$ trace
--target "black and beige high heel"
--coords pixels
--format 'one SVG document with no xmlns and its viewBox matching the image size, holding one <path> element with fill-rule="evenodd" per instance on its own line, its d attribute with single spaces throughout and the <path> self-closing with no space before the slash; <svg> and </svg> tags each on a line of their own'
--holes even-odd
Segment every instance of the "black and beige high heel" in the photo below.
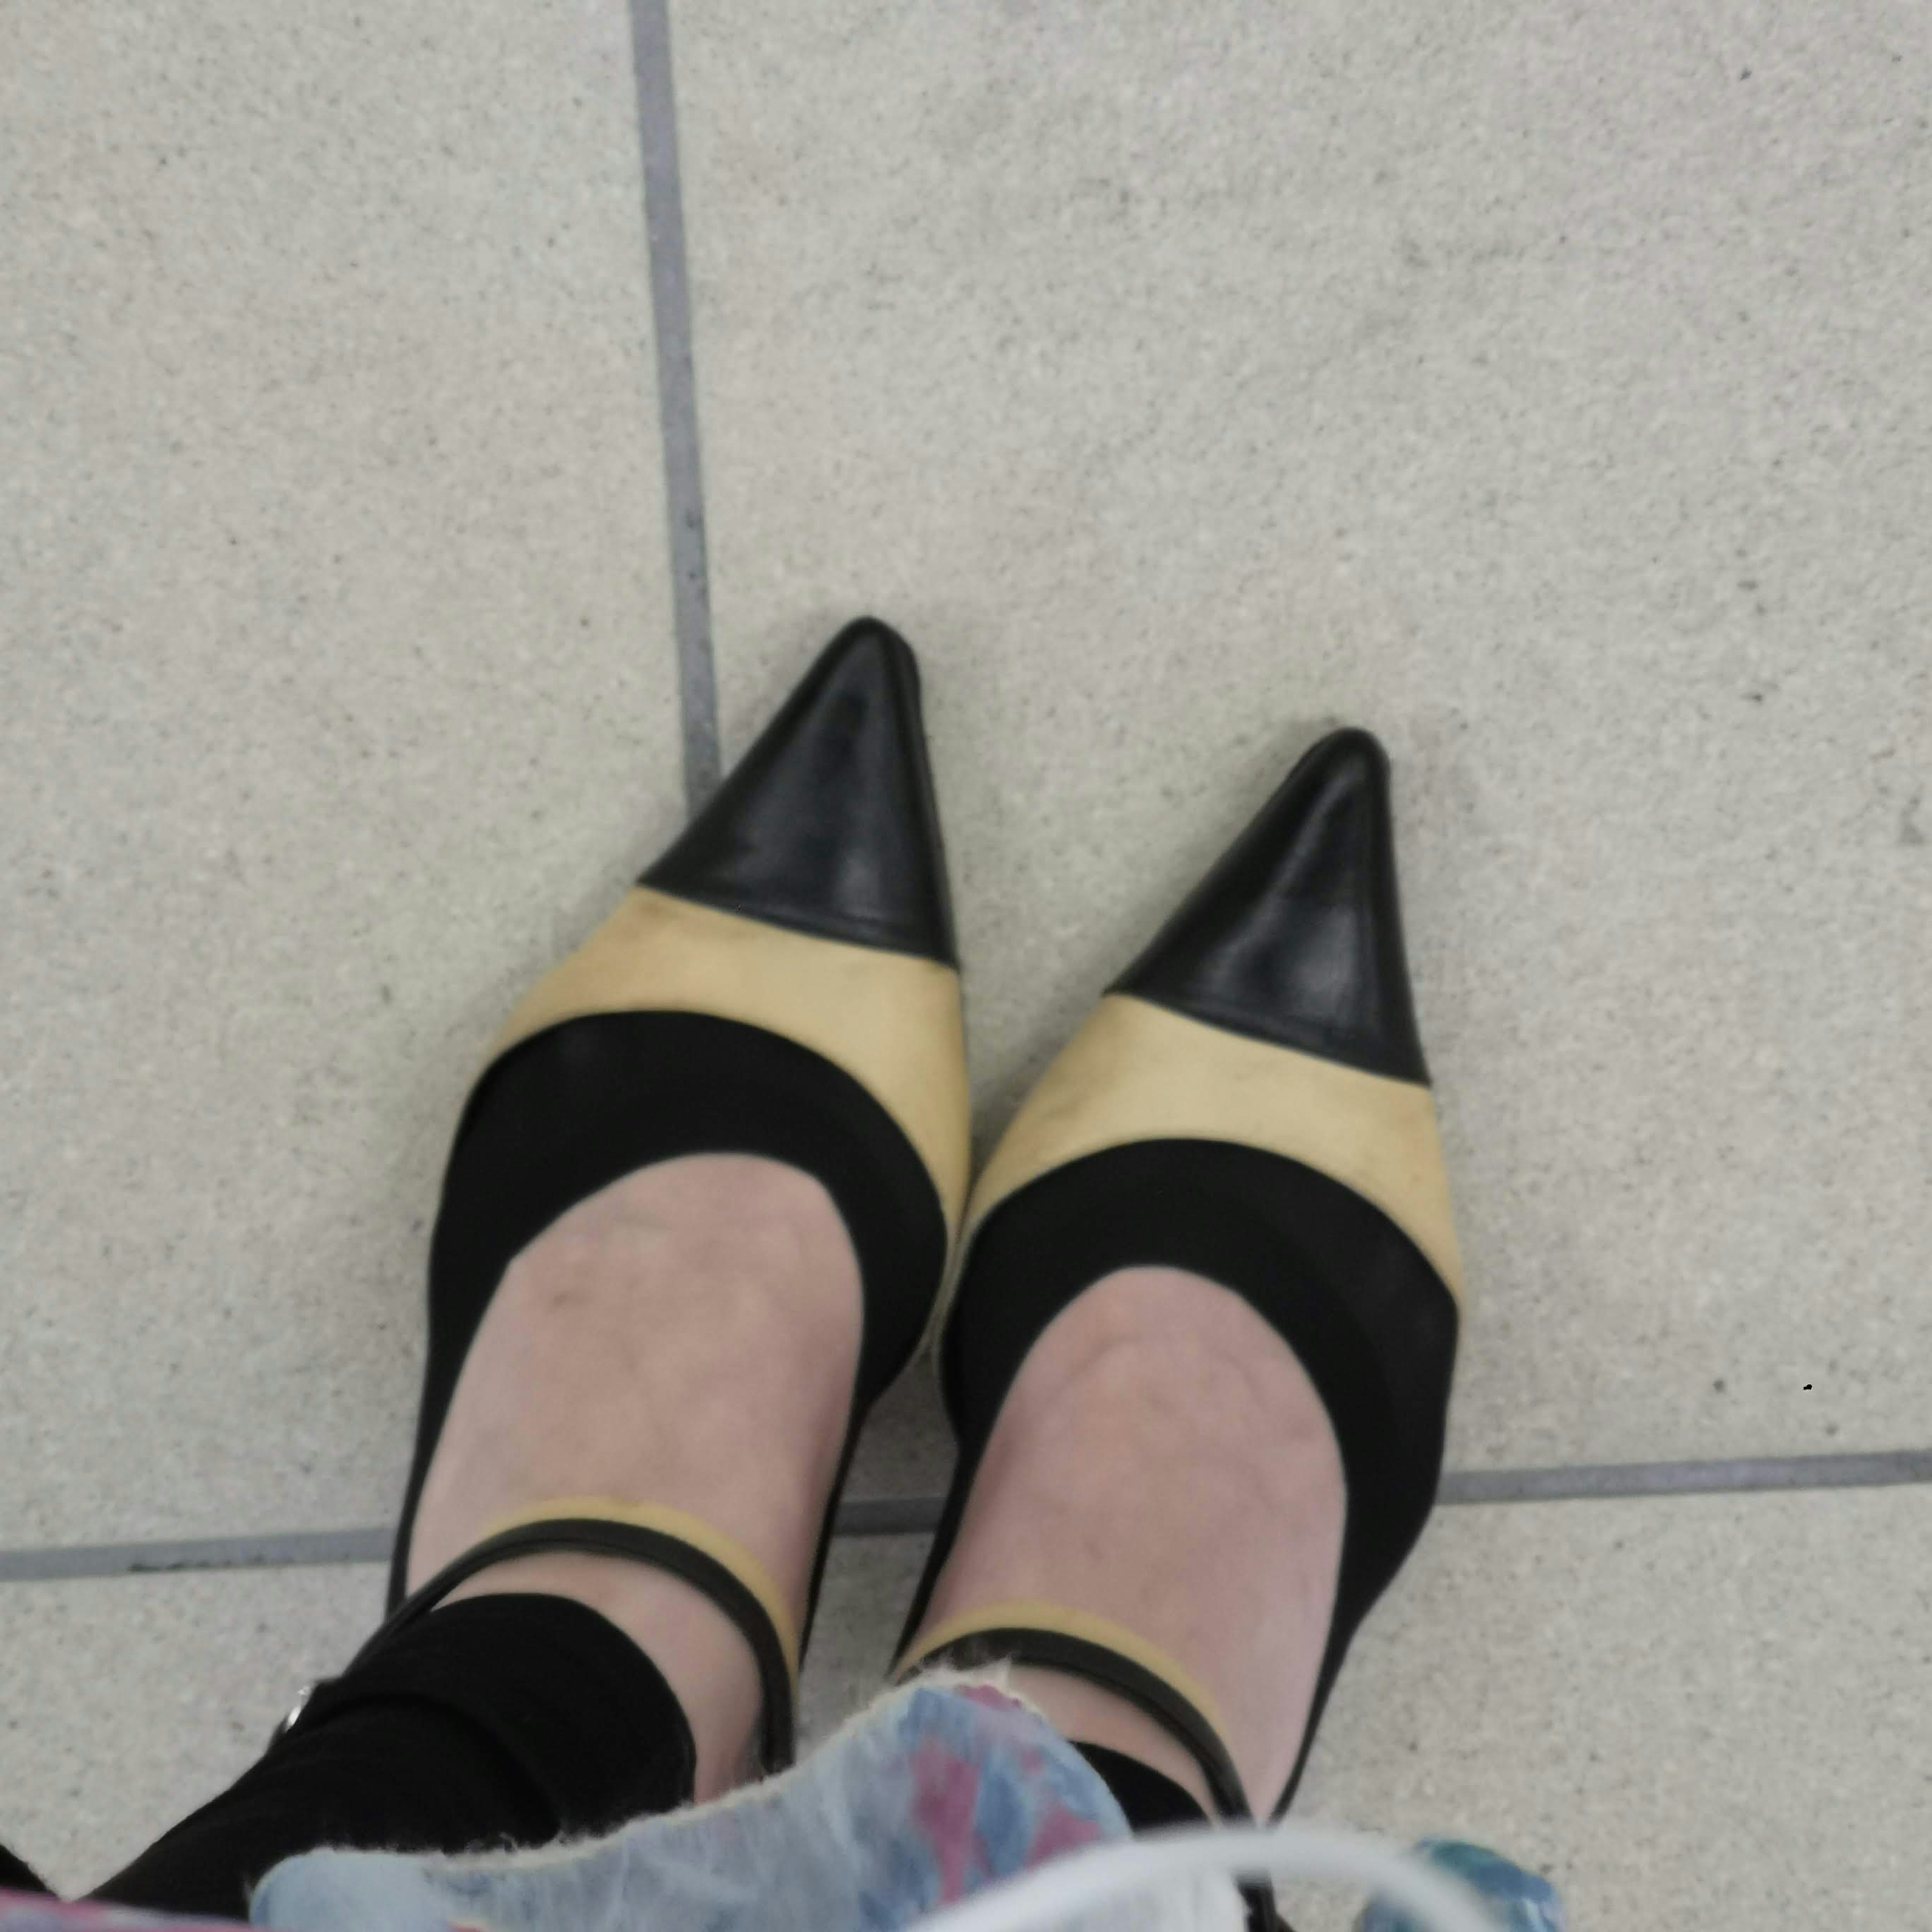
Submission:
<svg viewBox="0 0 1932 1932">
<path fill-rule="evenodd" d="M 1006 1660 L 1074 1674 L 1121 1695 L 1165 1727 L 1198 1761 L 1220 1813 L 1245 1817 L 1250 1804 L 1205 1694 L 1186 1670 L 1120 1622 L 1041 1601 L 986 1605 L 918 1635 L 1000 1407 L 1034 1341 L 1084 1289 L 1122 1267 L 1162 1263 L 1203 1274 L 1241 1294 L 1293 1347 L 1328 1408 L 1346 1476 L 1346 1519 L 1334 1618 L 1311 1713 L 1291 1778 L 1270 1808 L 1286 1810 L 1350 1638 L 1415 1542 L 1436 1494 L 1459 1319 L 1461 1275 L 1432 1099 L 1412 1009 L 1398 904 L 1385 756 L 1372 736 L 1352 730 L 1328 736 L 1300 763 L 1260 815 L 1106 998 L 1027 1100 L 977 1183 L 969 1204 L 958 1286 L 938 1329 L 941 1385 L 961 1460 L 906 1631 L 901 1670 Z"/>
<path fill-rule="evenodd" d="M 364 1651 L 366 1657 L 482 1568 L 536 1551 L 586 1551 L 628 1557 L 674 1572 L 710 1596 L 742 1629 L 757 1658 L 764 1697 L 759 1756 L 766 1769 L 790 1761 L 802 1633 L 757 1558 L 715 1527 L 645 1498 L 566 1498 L 518 1514 L 405 1598 L 410 1542 L 423 1484 L 470 1343 L 509 1262 L 567 1209 L 637 1168 L 700 1150 L 762 1154 L 815 1175 L 838 1207 L 858 1258 L 863 1290 L 863 1334 L 840 1482 L 865 1413 L 915 1351 L 937 1297 L 964 1196 L 970 1152 L 961 994 L 939 824 L 921 727 L 916 665 L 907 645 L 883 624 L 862 620 L 835 639 L 712 800 L 584 945 L 538 984 L 511 1016 L 464 1108 L 446 1172 L 429 1262 L 429 1346 L 415 1452 L 392 1567 L 389 1618 Z"/>
</svg>

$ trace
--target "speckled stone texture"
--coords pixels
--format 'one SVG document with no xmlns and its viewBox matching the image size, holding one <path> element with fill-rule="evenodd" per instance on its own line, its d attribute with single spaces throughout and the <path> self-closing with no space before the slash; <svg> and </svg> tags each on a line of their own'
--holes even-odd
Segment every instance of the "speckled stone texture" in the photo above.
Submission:
<svg viewBox="0 0 1932 1932">
<path fill-rule="evenodd" d="M 1442 1513 L 1352 1654 L 1314 1756 L 1300 1808 L 1311 1816 L 1365 1825 L 1406 1839 L 1436 1832 L 1496 1846 L 1558 1884 L 1576 1927 L 1653 1924 L 1729 1932 L 1808 1922 L 1843 1932 L 1917 1924 L 1925 1916 L 1922 1791 L 1932 1754 L 1932 1704 L 1923 1696 L 1932 1619 L 1932 1492 L 1898 1490 L 1460 1508 Z M 1341 1932 L 1340 1912 L 1295 1916 L 1298 1932 Z"/>
<path fill-rule="evenodd" d="M 1924 1768 L 1932 1762 L 1932 1701 L 1924 1696 L 1932 1620 L 1932 1492 L 1899 1490 L 1463 1508 L 1438 1512 L 1410 1564 L 1356 1642 L 1316 1748 L 1297 1814 L 1412 1839 L 1442 1834 L 1492 1846 L 1560 1887 L 1574 1924 L 1741 1932 L 1799 1923 L 1870 1932 L 1924 1922 Z M 924 1553 L 923 1538 L 842 1544 L 829 1569 L 821 1632 L 805 1682 L 808 1735 L 818 1735 L 877 1686 Z M 1290 1916 L 1298 1932 L 1346 1932 L 1360 1900 L 1312 1890 L 1296 1893 Z"/>
<path fill-rule="evenodd" d="M 963 930 L 972 1037 L 988 1133 L 1098 991 L 1326 721 L 1367 722 L 1394 753 L 1412 952 L 1475 1295 L 1451 1457 L 1476 1466 L 1902 1446 L 1932 1414 L 1931 1082 L 1932 520 L 1932 12 L 1894 0 L 1756 8 L 1349 6 L 811 6 L 716 0 L 675 10 L 716 609 L 728 743 L 740 746 L 830 620 L 875 606 L 922 650 Z"/>
<path fill-rule="evenodd" d="M 835 1544 L 827 1565 L 800 1685 L 800 1735 L 803 1748 L 821 1740 L 882 1690 L 930 1542 L 923 1535 L 844 1538 Z"/>
<path fill-rule="evenodd" d="M 622 7 L 443 0 L 403 8 L 266 8 L 223 0 L 74 0 L 0 15 L 0 230 L 8 238 L 0 363 L 0 1544 L 376 1523 L 394 1514 L 414 1404 L 425 1232 L 454 1111 L 492 1032 L 523 986 L 586 929 L 679 821 L 680 796 L 646 259 L 627 28 Z"/>
</svg>

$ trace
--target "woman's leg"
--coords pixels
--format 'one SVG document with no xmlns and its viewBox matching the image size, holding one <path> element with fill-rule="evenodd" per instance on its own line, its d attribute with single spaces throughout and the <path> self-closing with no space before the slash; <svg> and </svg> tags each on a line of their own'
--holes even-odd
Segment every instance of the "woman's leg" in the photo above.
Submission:
<svg viewBox="0 0 1932 1932">
<path fill-rule="evenodd" d="M 1184 1666 L 1222 1713 L 1227 1742 L 1254 1809 L 1264 1812 L 1293 1768 L 1328 1634 L 1343 1525 L 1344 1492 L 1340 1456 L 1322 1400 L 1288 1345 L 1242 1299 L 1201 1276 L 1166 1267 L 1120 1270 L 1096 1284 L 1055 1320 L 1032 1348 L 1002 1407 L 921 1630 L 934 1629 L 982 1604 L 1036 1600 L 1076 1606 L 1130 1628 Z M 1198 1764 L 1168 1732 L 1124 1699 L 1082 1678 L 1022 1666 L 1013 1681 L 1075 1742 L 1108 1748 L 1173 1780 L 1208 1809 L 1210 1798 Z"/>
<path fill-rule="evenodd" d="M 958 987 L 943 860 L 911 652 L 883 625 L 862 620 L 834 640 L 708 805 L 586 943 L 536 986 L 514 1012 L 463 1112 L 431 1243 L 424 1395 L 385 1624 L 342 1677 L 322 1688 L 256 1767 L 103 1888 L 107 1898 L 181 1910 L 242 1912 L 250 1885 L 284 1855 L 326 1844 L 440 1850 L 547 1842 L 729 1788 L 755 1762 L 782 1764 L 791 1748 L 798 1653 L 842 1459 L 863 1413 L 909 1358 L 929 1317 L 964 1191 L 969 1132 Z"/>
<path fill-rule="evenodd" d="M 970 1202 L 958 1287 L 940 1336 L 941 1380 L 962 1454 L 907 1634 L 904 1664 L 1006 1661 L 1073 1740 L 1126 1756 L 1222 1817 L 1276 1813 L 1292 1800 L 1314 1726 L 1356 1628 L 1405 1561 L 1433 1504 L 1460 1319 L 1460 1271 L 1435 1118 L 1406 980 L 1385 754 L 1367 734 L 1345 730 L 1314 747 L 1050 1066 L 989 1160 Z"/>
<path fill-rule="evenodd" d="M 472 1346 L 422 1495 L 408 1566 L 412 1588 L 478 1540 L 494 1520 L 559 1496 L 638 1496 L 691 1514 L 735 1538 L 782 1586 L 796 1628 L 802 1625 L 818 1534 L 845 1436 L 862 1315 L 857 1262 L 836 1209 L 820 1183 L 797 1170 L 760 1157 L 705 1154 L 662 1163 L 606 1189 L 563 1216 L 508 1271 Z M 759 1685 L 746 1640 L 712 1602 L 669 1573 L 620 1558 L 566 1553 L 532 1556 L 484 1570 L 448 1600 L 534 1589 L 590 1604 L 650 1653 L 676 1690 L 694 1732 L 698 1797 L 716 1796 L 741 1778 L 760 1705 Z"/>
<path fill-rule="evenodd" d="M 859 1281 L 850 1240 L 825 1190 L 799 1171 L 760 1159 L 720 1154 L 669 1161 L 631 1175 L 574 1208 L 513 1263 L 472 1346 L 425 1487 L 410 1555 L 412 1582 L 473 1542 L 488 1522 L 534 1501 L 575 1493 L 646 1496 L 718 1525 L 760 1558 L 802 1621 L 819 1526 L 836 1472 L 860 1341 Z M 231 1789 L 170 1833 L 97 1895 L 170 1910 L 244 1914 L 248 1888 L 279 1857 L 323 1843 L 427 1849 L 543 1842 L 724 1790 L 740 1775 L 759 1711 L 759 1686 L 746 1640 L 709 1599 L 668 1574 L 618 1558 L 539 1555 L 486 1570 L 360 1670 L 324 1688 L 299 1724 Z"/>
</svg>

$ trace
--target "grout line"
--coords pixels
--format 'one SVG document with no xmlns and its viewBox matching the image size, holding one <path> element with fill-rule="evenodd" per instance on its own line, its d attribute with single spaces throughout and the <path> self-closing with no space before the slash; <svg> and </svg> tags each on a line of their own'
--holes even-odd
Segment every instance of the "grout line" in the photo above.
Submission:
<svg viewBox="0 0 1932 1932">
<path fill-rule="evenodd" d="M 1444 1476 L 1438 1499 L 1446 1504 L 1458 1504 L 1870 1487 L 1932 1482 L 1932 1449 L 1872 1453 L 1454 1472 Z"/>
<path fill-rule="evenodd" d="M 835 1519 L 834 1536 L 860 1538 L 884 1535 L 929 1533 L 938 1526 L 944 1498 L 938 1496 L 846 1500 L 841 1503 Z"/>
<path fill-rule="evenodd" d="M 678 151 L 668 0 L 632 0 L 632 39 L 653 316 L 687 808 L 694 814 L 719 784 L 721 761 L 684 218 Z"/>
<path fill-rule="evenodd" d="M 1932 1449 L 1772 1458 L 1749 1458 L 1452 1472 L 1444 1475 L 1438 1498 L 1444 1505 L 1473 1505 L 1569 1500 L 1867 1488 L 1932 1483 Z M 380 1528 L 0 1550 L 0 1582 L 108 1577 L 190 1570 L 387 1562 L 393 1532 Z M 847 1500 L 838 1510 L 834 1534 L 851 1538 L 929 1532 L 938 1523 L 943 1498 L 926 1496 Z"/>
<path fill-rule="evenodd" d="M 270 1533 L 258 1535 L 0 1550 L 0 1582 L 51 1580 L 148 1574 L 193 1570 L 220 1570 L 274 1566 L 386 1562 L 394 1532 L 386 1528 L 328 1532 Z"/>
</svg>

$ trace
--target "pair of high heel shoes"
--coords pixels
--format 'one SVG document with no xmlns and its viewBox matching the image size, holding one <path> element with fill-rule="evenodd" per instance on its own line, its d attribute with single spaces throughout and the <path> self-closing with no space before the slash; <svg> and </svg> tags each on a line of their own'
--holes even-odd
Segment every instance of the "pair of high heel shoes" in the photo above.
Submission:
<svg viewBox="0 0 1932 1932">
<path fill-rule="evenodd" d="M 418 1438 L 391 1580 L 392 1615 L 370 1649 L 490 1564 L 544 1550 L 596 1551 L 663 1567 L 704 1591 L 745 1634 L 764 1691 L 760 1755 L 767 1770 L 790 1760 L 802 1633 L 757 1560 L 717 1528 L 642 1498 L 562 1499 L 508 1520 L 412 1594 L 404 1592 L 416 1508 L 465 1356 L 511 1260 L 575 1202 L 649 1162 L 707 1150 L 767 1155 L 816 1176 L 844 1217 L 863 1281 L 863 1334 L 840 1482 L 864 1416 L 932 1330 L 961 1458 L 906 1634 L 917 1632 L 1002 1402 L 1036 1338 L 1085 1288 L 1123 1266 L 1161 1263 L 1196 1271 L 1240 1294 L 1286 1338 L 1327 1406 L 1346 1478 L 1346 1516 L 1333 1627 L 1286 1807 L 1349 1637 L 1413 1544 L 1434 1498 L 1458 1321 L 1459 1269 L 1437 1134 L 1403 960 L 1384 754 L 1366 733 L 1340 731 L 1312 749 L 1239 841 L 1107 994 L 1023 1106 L 969 1195 L 969 1109 L 957 956 L 913 654 L 885 626 L 865 620 L 836 638 L 712 800 L 590 938 L 528 994 L 496 1043 L 458 1128 L 430 1252 L 429 1348 Z M 1124 1627 L 1064 1605 L 1003 1604 L 931 1632 L 903 1667 L 1010 1659 L 1088 1678 L 1137 1705 L 1193 1755 L 1222 1813 L 1245 1816 L 1250 1807 L 1216 1718 L 1186 1672 Z"/>
</svg>

